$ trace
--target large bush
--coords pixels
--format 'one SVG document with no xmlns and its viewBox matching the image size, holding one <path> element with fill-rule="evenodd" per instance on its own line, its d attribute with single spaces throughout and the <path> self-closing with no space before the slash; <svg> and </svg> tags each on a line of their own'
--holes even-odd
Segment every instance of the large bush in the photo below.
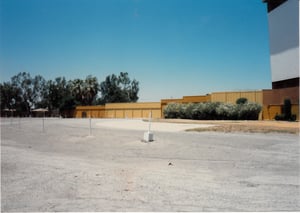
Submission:
<svg viewBox="0 0 300 213">
<path fill-rule="evenodd" d="M 180 118 L 185 119 L 206 120 L 257 120 L 260 112 L 262 108 L 260 104 L 254 103 L 248 103 L 248 102 L 241 104 L 236 104 L 213 102 L 209 102 L 207 103 L 182 104 L 176 103 L 171 103 L 166 106 L 164 110 L 164 114 L 165 118 Z"/>
<path fill-rule="evenodd" d="M 258 120 L 259 114 L 262 108 L 261 105 L 260 105 L 256 103 L 244 103 L 246 104 L 237 105 L 238 111 L 238 119 L 241 120 Z"/>
<path fill-rule="evenodd" d="M 216 110 L 217 114 L 217 119 L 222 120 L 237 120 L 238 118 L 238 109 L 237 105 L 232 104 L 228 103 L 223 103 L 218 106 Z"/>
</svg>

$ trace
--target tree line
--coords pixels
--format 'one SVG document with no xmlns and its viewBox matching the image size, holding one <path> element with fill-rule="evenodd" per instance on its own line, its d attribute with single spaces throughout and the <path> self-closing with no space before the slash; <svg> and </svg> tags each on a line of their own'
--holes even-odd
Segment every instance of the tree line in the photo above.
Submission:
<svg viewBox="0 0 300 213">
<path fill-rule="evenodd" d="M 46 80 L 42 75 L 31 76 L 30 73 L 25 72 L 21 72 L 12 77 L 10 81 L 6 82 L 0 83 L 1 101 L 1 110 L 15 110 L 25 116 L 31 115 L 31 110 L 37 108 L 46 108 L 50 111 L 58 111 L 60 112 L 73 109 L 79 105 L 100 105 L 108 103 L 125 102 L 135 102 L 138 100 L 139 84 L 138 80 L 131 80 L 127 72 L 122 72 L 118 75 L 113 74 L 106 77 L 104 81 L 99 83 L 97 77 L 89 75 L 84 79 L 80 79 L 68 80 L 64 77 L 58 77 L 53 80 Z"/>
</svg>

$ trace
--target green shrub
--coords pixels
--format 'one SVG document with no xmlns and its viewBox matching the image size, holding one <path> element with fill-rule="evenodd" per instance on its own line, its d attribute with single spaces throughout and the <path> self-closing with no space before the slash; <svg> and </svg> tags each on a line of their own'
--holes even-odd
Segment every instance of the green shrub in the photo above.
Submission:
<svg viewBox="0 0 300 213">
<path fill-rule="evenodd" d="M 241 97 L 243 98 L 240 98 L 236 100 L 236 104 L 239 104 L 237 105 L 242 104 L 246 104 L 248 102 L 247 98 Z"/>
<path fill-rule="evenodd" d="M 180 118 L 184 119 L 207 120 L 238 120 L 236 119 L 243 120 L 257 120 L 260 112 L 262 108 L 261 105 L 254 103 L 247 103 L 235 105 L 229 103 L 209 102 L 207 103 L 181 104 L 175 103 L 171 103 L 166 106 L 164 110 L 164 114 L 165 118 Z"/>
<path fill-rule="evenodd" d="M 192 110 L 192 114 L 190 115 L 192 115 L 192 119 L 199 120 L 199 119 L 203 119 L 202 115 L 203 117 L 204 105 L 203 103 L 197 103 L 199 104 L 194 104 L 194 106 Z"/>
<path fill-rule="evenodd" d="M 188 119 L 193 119 L 193 111 L 195 107 L 195 104 L 189 103 L 190 104 L 186 104 L 185 113 L 185 118 Z"/>
<path fill-rule="evenodd" d="M 238 118 L 238 113 L 236 105 L 228 103 L 224 103 L 219 105 L 216 110 L 217 114 L 217 118 L 220 120 L 237 120 Z"/>
<path fill-rule="evenodd" d="M 276 115 L 274 119 L 278 121 L 296 121 L 296 115 L 294 114 L 292 114 L 291 107 L 292 109 L 292 105 L 290 99 L 285 99 L 284 102 L 283 108 L 282 112 L 284 113 L 278 115 L 278 114 Z"/>
<path fill-rule="evenodd" d="M 177 118 L 179 117 L 179 113 L 180 105 L 177 103 L 171 103 L 167 105 L 164 110 L 164 114 L 165 118 Z"/>
<path fill-rule="evenodd" d="M 195 106 L 191 107 L 190 107 L 192 114 L 191 112 L 191 116 L 186 116 L 186 118 L 191 117 L 192 119 L 201 120 L 212 120 L 216 119 L 217 115 L 216 110 L 220 103 L 214 102 L 210 102 L 206 103 L 198 103 L 193 105 Z"/>
<path fill-rule="evenodd" d="M 275 118 L 273 118 L 277 121 L 284 121 L 285 119 L 285 118 L 284 114 L 276 114 Z"/>
<path fill-rule="evenodd" d="M 238 119 L 241 120 L 258 120 L 258 117 L 260 112 L 262 108 L 262 106 L 258 104 L 254 103 L 245 103 L 247 104 L 237 105 L 238 109 Z"/>
</svg>

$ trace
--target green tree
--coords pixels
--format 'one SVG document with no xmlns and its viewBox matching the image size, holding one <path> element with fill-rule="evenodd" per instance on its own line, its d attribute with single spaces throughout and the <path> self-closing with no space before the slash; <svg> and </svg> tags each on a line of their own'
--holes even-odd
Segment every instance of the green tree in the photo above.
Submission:
<svg viewBox="0 0 300 213">
<path fill-rule="evenodd" d="M 70 96 L 63 97 L 62 101 L 60 105 L 59 110 L 61 112 L 65 110 L 71 110 L 75 109 L 76 105 L 76 102 L 74 97 L 69 95 Z"/>
<path fill-rule="evenodd" d="M 32 78 L 29 73 L 21 72 L 11 78 L 11 82 L 5 84 L 5 88 L 3 88 L 5 92 L 3 92 L 4 97 L 11 100 L 10 106 L 14 105 L 13 107 L 20 113 L 27 115 L 29 115 L 32 109 L 39 105 L 39 103 L 43 101 L 44 97 L 43 96 L 43 90 L 45 87 L 46 81 L 42 76 L 38 75 Z M 9 107 L 7 101 L 6 103 L 6 107 Z M 9 86 L 10 92 L 8 89 Z"/>
<path fill-rule="evenodd" d="M 70 86 L 71 94 L 74 98 L 77 104 L 80 105 L 84 105 L 84 92 L 83 94 L 84 90 L 84 81 L 81 79 L 75 79 L 71 81 L 70 82 Z"/>
<path fill-rule="evenodd" d="M 103 104 L 107 103 L 126 102 L 136 102 L 138 99 L 139 86 L 139 82 L 136 80 L 131 81 L 127 72 L 121 72 L 119 76 L 117 76 L 114 74 L 107 76 L 105 80 L 100 84 L 100 88 L 101 96 L 100 102 Z"/>
<path fill-rule="evenodd" d="M 241 105 L 241 104 L 245 104 L 249 101 L 247 100 L 249 99 L 243 97 L 239 98 L 236 100 L 236 104 Z"/>
<path fill-rule="evenodd" d="M 91 105 L 96 101 L 96 97 L 98 93 L 99 89 L 99 84 L 97 78 L 90 75 L 88 75 L 85 80 L 83 85 L 83 99 L 84 105 Z"/>
<path fill-rule="evenodd" d="M 43 103 L 46 97 L 47 97 L 47 93 L 45 91 L 47 88 L 47 83 L 45 79 L 40 75 L 36 75 L 32 80 L 33 86 L 33 99 L 34 107 L 46 107 L 42 105 L 44 104 Z"/>
<path fill-rule="evenodd" d="M 68 83 L 65 78 L 66 77 L 57 77 L 54 81 L 50 80 L 47 83 L 47 88 L 48 89 L 44 90 L 47 94 L 44 96 L 46 97 L 45 100 L 50 111 L 59 109 L 63 103 L 65 98 L 66 98 L 71 95 L 70 91 L 70 87 Z"/>
<path fill-rule="evenodd" d="M 5 82 L 2 84 L 0 84 L 0 90 L 1 106 L 1 110 L 8 109 L 15 109 L 16 107 L 16 102 L 19 96 L 18 97 L 18 92 L 19 92 L 17 88 L 13 86 L 10 82 Z"/>
<path fill-rule="evenodd" d="M 39 86 L 40 80 L 43 78 L 40 76 L 35 77 L 37 78 L 32 78 L 29 73 L 24 72 L 20 72 L 20 73 L 16 75 L 11 78 L 11 83 L 14 88 L 15 88 L 16 94 L 15 101 L 16 99 L 16 107 L 17 111 L 24 113 L 27 115 L 29 115 L 32 108 L 34 108 L 36 103 L 41 99 L 39 91 L 40 85 Z"/>
<path fill-rule="evenodd" d="M 33 86 L 32 79 L 29 73 L 23 72 L 21 72 L 11 78 L 11 82 L 13 87 L 18 91 L 16 95 L 16 107 L 17 111 L 21 111 L 25 113 L 27 115 L 29 115 L 32 107 L 33 107 Z"/>
<path fill-rule="evenodd" d="M 96 102 L 96 98 L 99 90 L 99 84 L 97 78 L 91 75 L 88 75 L 85 80 L 79 79 L 75 79 L 71 81 L 70 82 L 70 90 L 71 94 L 74 98 L 77 105 L 92 105 Z"/>
</svg>

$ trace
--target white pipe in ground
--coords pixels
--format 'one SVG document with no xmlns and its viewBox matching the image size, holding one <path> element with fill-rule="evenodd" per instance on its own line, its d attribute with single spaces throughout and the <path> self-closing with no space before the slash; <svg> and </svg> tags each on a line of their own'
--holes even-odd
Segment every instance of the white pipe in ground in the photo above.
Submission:
<svg viewBox="0 0 300 213">
<path fill-rule="evenodd" d="M 152 112 L 152 110 L 149 114 L 148 130 L 148 132 L 144 132 L 144 141 L 146 142 L 150 142 L 154 140 L 154 135 L 151 131 L 151 124 Z"/>
</svg>

